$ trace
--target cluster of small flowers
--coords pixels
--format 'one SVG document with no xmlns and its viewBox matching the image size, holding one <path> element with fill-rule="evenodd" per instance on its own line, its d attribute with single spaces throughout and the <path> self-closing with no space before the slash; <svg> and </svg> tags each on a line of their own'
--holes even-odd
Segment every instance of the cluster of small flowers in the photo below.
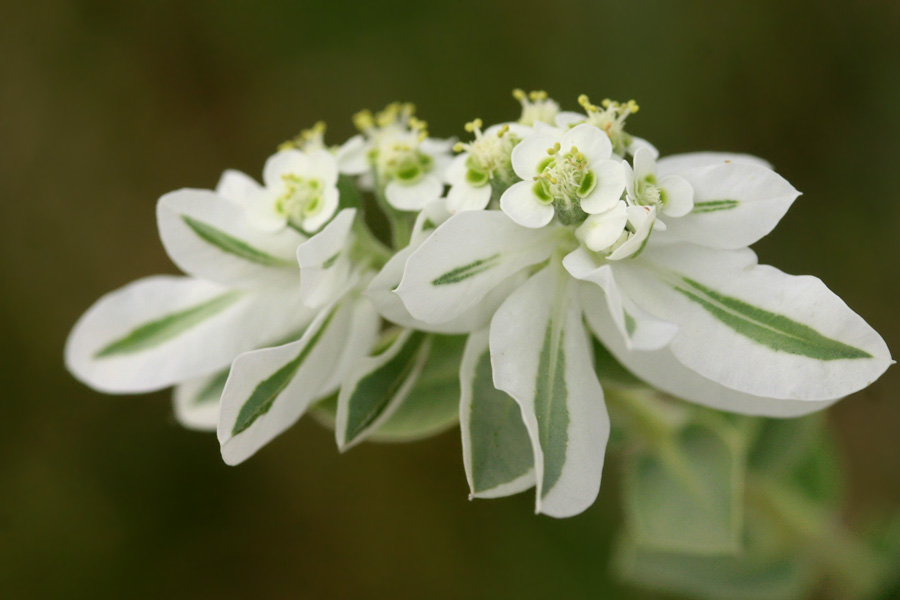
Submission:
<svg viewBox="0 0 900 600">
<path fill-rule="evenodd" d="M 652 144 L 626 132 L 627 119 L 638 111 L 637 103 L 577 99 L 584 112 L 564 112 L 545 92 L 513 92 L 522 107 L 520 119 L 485 127 L 479 118 L 466 124 L 469 142 L 433 138 L 410 104 L 393 103 L 376 114 L 363 110 L 353 120 L 360 133 L 336 148 L 326 145 L 322 123 L 283 144 L 264 166 L 261 185 L 243 173 L 226 170 L 215 191 L 182 189 L 161 197 L 156 214 L 166 251 L 187 276 L 157 276 L 139 280 L 100 299 L 77 323 L 66 346 L 66 363 L 73 374 L 93 388 L 112 393 L 137 393 L 175 386 L 176 414 L 188 428 L 216 429 L 226 463 L 239 464 L 310 411 L 332 424 L 341 450 L 367 439 L 410 439 L 438 432 L 460 420 L 466 475 L 474 497 L 497 497 L 536 487 L 537 511 L 559 517 L 580 513 L 597 498 L 610 426 L 594 353 L 605 351 L 649 386 L 675 397 L 737 413 L 789 417 L 818 410 L 874 381 L 893 362 L 882 338 L 815 277 L 789 275 L 758 263 L 749 246 L 772 230 L 799 194 L 763 160 L 746 155 L 707 152 L 660 157 Z M 392 228 L 381 240 L 369 228 L 379 210 Z"/>
</svg>

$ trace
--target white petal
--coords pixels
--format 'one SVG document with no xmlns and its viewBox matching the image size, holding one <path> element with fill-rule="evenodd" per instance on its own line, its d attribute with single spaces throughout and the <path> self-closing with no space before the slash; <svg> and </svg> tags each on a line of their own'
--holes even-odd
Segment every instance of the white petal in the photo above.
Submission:
<svg viewBox="0 0 900 600">
<path fill-rule="evenodd" d="M 601 388 L 593 369 L 591 349 L 586 336 L 574 281 L 558 265 L 545 268 L 514 292 L 500 308 L 491 323 L 490 347 L 495 387 L 513 397 L 519 405 L 532 442 L 537 490 L 536 511 L 555 517 L 572 516 L 583 511 L 593 503 L 599 490 L 609 426 Z"/>
<path fill-rule="evenodd" d="M 322 194 L 322 203 L 318 210 L 313 214 L 306 216 L 302 221 L 302 229 L 307 233 L 312 234 L 319 230 L 333 216 L 339 205 L 339 193 L 336 187 L 327 187 Z"/>
<path fill-rule="evenodd" d="M 562 263 L 571 276 L 586 282 L 580 289 L 581 297 L 593 300 L 592 294 L 605 294 L 605 304 L 608 308 L 608 314 L 595 316 L 598 318 L 612 318 L 628 349 L 647 350 L 655 350 L 666 346 L 670 343 L 677 331 L 677 326 L 654 317 L 634 304 L 630 299 L 623 295 L 615 280 L 611 266 L 607 264 L 598 264 L 588 251 L 580 247 L 565 257 Z M 585 300 L 585 311 L 595 303 Z"/>
<path fill-rule="evenodd" d="M 263 172 L 263 180 L 266 187 L 275 190 L 279 190 L 284 186 L 282 176 L 292 174 L 305 174 L 307 170 L 308 160 L 306 155 L 302 152 L 298 150 L 291 149 L 278 152 L 267 159 Z"/>
<path fill-rule="evenodd" d="M 337 183 L 338 175 L 338 166 L 334 156 L 328 150 L 315 150 L 307 154 L 306 176 L 321 180 L 325 186 L 332 186 Z"/>
<path fill-rule="evenodd" d="M 489 204 L 492 193 L 492 188 L 490 184 L 475 187 L 464 181 L 455 184 L 451 187 L 446 199 L 446 207 L 453 214 L 464 211 L 485 209 Z"/>
<path fill-rule="evenodd" d="M 558 140 L 556 136 L 546 133 L 534 133 L 524 139 L 512 149 L 511 160 L 514 172 L 523 180 L 532 180 L 538 173 L 537 167 L 543 161 L 549 157 L 547 150 L 553 147 Z"/>
<path fill-rule="evenodd" d="M 549 224 L 555 216 L 555 211 L 552 205 L 541 203 L 533 190 L 535 183 L 531 181 L 522 181 L 513 185 L 504 192 L 500 199 L 500 207 L 507 216 L 520 226 L 531 228 L 540 228 Z"/>
<path fill-rule="evenodd" d="M 703 376 L 736 390 L 763 397 L 803 400 L 832 400 L 860 390 L 877 379 L 892 362 L 883 339 L 815 277 L 787 275 L 772 267 L 756 265 L 755 255 L 748 249 L 737 251 L 717 250 L 684 244 L 672 244 L 645 252 L 639 259 L 613 265 L 616 279 L 633 301 L 654 315 L 677 324 L 680 330 L 670 346 L 677 359 Z"/>
<path fill-rule="evenodd" d="M 596 252 L 606 250 L 616 242 L 622 234 L 628 220 L 628 214 L 626 204 L 620 201 L 614 208 L 600 214 L 590 215 L 576 231 L 576 235 L 587 247 Z"/>
<path fill-rule="evenodd" d="M 836 401 L 786 400 L 761 397 L 733 390 L 706 378 L 685 366 L 676 359 L 669 348 L 652 351 L 630 351 L 615 324 L 607 317 L 609 310 L 602 295 L 592 295 L 581 298 L 585 303 L 585 314 L 590 327 L 614 357 L 636 376 L 656 388 L 679 398 L 716 409 L 743 414 L 785 418 L 805 415 L 828 407 Z"/>
<path fill-rule="evenodd" d="M 691 212 L 693 205 L 693 189 L 689 183 L 682 177 L 674 175 L 670 175 L 659 180 L 659 186 L 666 192 L 666 203 L 662 211 L 667 215 L 673 217 L 681 217 Z"/>
<path fill-rule="evenodd" d="M 179 190 L 162 196 L 157 205 L 157 218 L 161 240 L 172 261 L 186 273 L 230 286 L 249 287 L 272 285 L 290 285 L 296 282 L 296 265 L 295 254 L 297 246 L 304 241 L 304 237 L 295 231 L 285 228 L 273 233 L 264 232 L 250 224 L 247 211 L 209 191 L 201 190 Z"/>
<path fill-rule="evenodd" d="M 699 168 L 722 165 L 728 163 L 734 163 L 751 165 L 769 169 L 772 169 L 772 165 L 763 159 L 750 155 L 744 154 L 717 152 L 697 152 L 671 155 L 660 159 L 656 162 L 660 177 L 672 174 L 678 174 L 684 171 Z"/>
<path fill-rule="evenodd" d="M 627 209 L 629 223 L 634 227 L 635 231 L 627 241 L 620 246 L 607 257 L 610 260 L 619 260 L 630 257 L 639 251 L 654 228 L 654 225 L 659 222 L 655 219 L 656 213 L 655 208 L 651 208 L 640 206 L 629 206 Z"/>
<path fill-rule="evenodd" d="M 450 185 L 460 183 L 465 181 L 468 168 L 466 164 L 470 153 L 464 152 L 454 157 L 444 172 L 444 182 Z"/>
<path fill-rule="evenodd" d="M 656 176 L 656 164 L 651 152 L 645 148 L 639 148 L 635 153 L 633 159 L 633 180 L 640 180 L 648 176 Z"/>
<path fill-rule="evenodd" d="M 626 186 L 626 172 L 620 161 L 602 160 L 591 165 L 591 169 L 597 179 L 596 186 L 589 196 L 581 200 L 581 206 L 584 211 L 590 214 L 595 214 L 604 212 L 616 206 Z"/>
<path fill-rule="evenodd" d="M 344 209 L 320 232 L 299 246 L 296 251 L 296 258 L 300 268 L 300 293 L 306 306 L 313 308 L 321 307 L 333 301 L 346 290 L 351 267 L 350 260 L 344 255 L 350 244 L 351 231 L 356 214 L 356 209 Z"/>
<path fill-rule="evenodd" d="M 369 150 L 369 146 L 362 135 L 355 135 L 346 141 L 339 149 L 336 156 L 339 172 L 350 175 L 357 175 L 368 172 L 371 166 L 368 160 L 367 154 Z"/>
<path fill-rule="evenodd" d="M 690 214 L 669 222 L 669 231 L 659 240 L 684 241 L 723 249 L 738 249 L 752 244 L 770 232 L 787 211 L 799 193 L 793 186 L 773 171 L 762 167 L 733 162 L 715 166 L 683 171 L 679 173 L 694 189 L 694 207 Z"/>
<path fill-rule="evenodd" d="M 420 151 L 433 156 L 449 153 L 456 142 L 456 138 L 447 138 L 443 139 L 439 138 L 433 138 L 429 137 L 422 141 L 419 146 Z"/>
<path fill-rule="evenodd" d="M 449 321 L 477 304 L 496 286 L 525 267 L 538 263 L 548 258 L 556 246 L 560 230 L 555 227 L 533 230 L 519 227 L 500 211 L 466 211 L 453 216 L 436 230 L 408 259 L 402 280 L 397 291 L 412 317 L 431 323 L 439 323 Z"/>
<path fill-rule="evenodd" d="M 577 147 L 578 151 L 585 155 L 590 163 L 601 160 L 608 160 L 612 155 L 612 145 L 608 135 L 595 126 L 585 123 L 576 126 L 566 132 L 560 141 L 562 152 L 567 152 L 573 147 Z"/>
<path fill-rule="evenodd" d="M 443 184 L 435 174 L 427 174 L 418 181 L 412 184 L 405 184 L 394 181 L 389 182 L 386 187 L 385 194 L 387 201 L 395 208 L 399 210 L 412 211 L 420 210 L 429 202 L 439 197 L 443 190 Z"/>
<path fill-rule="evenodd" d="M 222 175 L 215 189 L 216 193 L 227 200 L 239 204 L 243 204 L 261 190 L 261 186 L 251 177 L 239 171 L 233 170 L 226 170 Z"/>
<path fill-rule="evenodd" d="M 245 207 L 248 222 L 254 229 L 267 234 L 274 234 L 284 229 L 287 225 L 287 218 L 275 210 L 278 193 L 272 190 L 264 189 L 260 193 L 249 199 Z"/>
<path fill-rule="evenodd" d="M 220 417 L 217 433 L 223 459 L 229 465 L 239 464 L 292 425 L 303 415 L 311 403 L 320 398 L 338 363 L 353 320 L 354 302 L 344 302 L 338 307 L 324 309 L 299 340 L 282 346 L 244 353 L 235 359 L 222 396 Z"/>
<path fill-rule="evenodd" d="M 557 114 L 555 121 L 557 126 L 565 130 L 573 127 L 581 123 L 584 123 L 587 119 L 585 114 L 569 111 L 564 111 Z"/>
<path fill-rule="evenodd" d="M 212 375 L 190 380 L 175 387 L 173 395 L 173 403 L 176 420 L 184 427 L 193 430 L 215 432 L 217 428 L 220 398 L 228 373 L 227 369 Z"/>
<path fill-rule="evenodd" d="M 138 393 L 160 389 L 214 372 L 225 367 L 239 354 L 281 337 L 308 323 L 310 312 L 302 307 L 296 287 L 282 290 L 275 288 L 260 294 L 231 290 L 212 283 L 186 277 L 156 276 L 139 280 L 102 297 L 78 320 L 66 343 L 65 358 L 67 367 L 78 379 L 96 389 L 111 393 Z"/>
<path fill-rule="evenodd" d="M 633 155 L 640 149 L 645 149 L 655 161 L 659 156 L 659 152 L 654 145 L 645 139 L 634 136 L 632 136 L 632 141 L 626 150 Z M 656 165 L 659 169 L 659 164 Z"/>
</svg>

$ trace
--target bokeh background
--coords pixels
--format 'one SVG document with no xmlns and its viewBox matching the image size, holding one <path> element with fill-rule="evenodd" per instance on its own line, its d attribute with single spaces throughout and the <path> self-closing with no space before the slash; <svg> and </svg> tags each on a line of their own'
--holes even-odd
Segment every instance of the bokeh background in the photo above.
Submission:
<svg viewBox="0 0 900 600">
<path fill-rule="evenodd" d="M 350 136 L 352 112 L 398 99 L 414 101 L 436 136 L 459 135 L 464 122 L 479 115 L 488 123 L 518 116 L 511 88 L 544 89 L 571 109 L 578 94 L 638 100 L 643 110 L 629 122 L 631 131 L 654 141 L 664 154 L 705 149 L 745 151 L 764 156 L 804 194 L 776 231 L 756 247 L 762 259 L 791 273 L 815 273 L 881 332 L 896 355 L 900 350 L 900 3 L 886 2 L 601 2 L 508 0 L 247 2 L 160 0 L 142 2 L 6 0 L 0 11 L 0 324 L 3 392 L 0 401 L 0 597 L 7 598 L 657 598 L 621 586 L 609 575 L 608 556 L 619 521 L 617 460 L 609 459 L 599 502 L 585 514 L 562 522 L 531 515 L 532 497 L 468 502 L 457 430 L 412 445 L 363 445 L 339 457 L 329 431 L 306 419 L 243 466 L 228 469 L 219 458 L 215 436 L 184 431 L 174 423 L 167 393 L 113 398 L 86 389 L 63 371 L 62 344 L 75 319 L 100 295 L 144 275 L 174 271 L 157 238 L 153 206 L 161 194 L 180 187 L 212 187 L 225 167 L 257 174 L 278 143 L 319 119 L 327 120 L 331 143 Z M 900 504 L 900 370 L 895 367 L 871 387 L 829 411 L 849 476 L 848 517 Z"/>
</svg>

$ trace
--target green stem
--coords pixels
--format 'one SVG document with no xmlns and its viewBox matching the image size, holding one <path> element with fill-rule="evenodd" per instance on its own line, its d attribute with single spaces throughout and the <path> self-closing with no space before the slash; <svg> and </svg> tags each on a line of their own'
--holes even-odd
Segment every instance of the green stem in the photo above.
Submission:
<svg viewBox="0 0 900 600">
<path fill-rule="evenodd" d="M 357 219 L 353 226 L 357 241 L 357 246 L 362 253 L 364 253 L 365 257 L 372 261 L 372 265 L 379 269 L 393 256 L 393 252 L 372 234 L 368 227 L 361 219 Z"/>
<path fill-rule="evenodd" d="M 387 201 L 384 195 L 384 186 L 377 182 L 375 188 L 374 196 L 379 207 L 386 216 L 390 224 L 391 230 L 391 238 L 392 244 L 395 250 L 400 250 L 408 245 L 411 237 L 411 223 L 407 214 L 392 207 Z"/>
<path fill-rule="evenodd" d="M 878 588 L 883 578 L 885 566 L 876 553 L 857 538 L 841 523 L 838 517 L 807 499 L 795 490 L 769 478 L 749 476 L 747 480 L 747 502 L 780 524 L 781 531 L 791 539 L 800 541 L 816 559 L 835 584 L 832 594 L 837 598 L 869 598 Z"/>
</svg>

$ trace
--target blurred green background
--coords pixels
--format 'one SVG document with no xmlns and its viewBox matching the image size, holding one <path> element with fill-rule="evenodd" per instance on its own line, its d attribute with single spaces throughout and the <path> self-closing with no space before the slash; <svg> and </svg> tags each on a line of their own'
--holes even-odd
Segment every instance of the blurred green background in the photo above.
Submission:
<svg viewBox="0 0 900 600">
<path fill-rule="evenodd" d="M 157 238 L 153 205 L 161 194 L 180 187 L 212 187 L 225 167 L 257 174 L 278 143 L 321 118 L 328 122 L 331 143 L 351 135 L 350 114 L 397 99 L 415 101 L 435 136 L 459 135 L 464 122 L 479 115 L 488 123 L 518 116 L 511 88 L 543 89 L 572 110 L 577 94 L 638 100 L 642 108 L 629 127 L 667 153 L 708 149 L 752 152 L 768 159 L 804 194 L 774 234 L 756 246 L 762 260 L 792 273 L 816 273 L 900 351 L 900 35 L 900 3 L 886 2 L 605 2 L 498 0 L 431 2 L 36 1 L 3 3 L 0 21 L 0 216 L 0 266 L 4 397 L 0 403 L 0 598 L 351 598 L 656 598 L 617 584 L 606 563 L 618 524 L 619 462 L 609 458 L 598 503 L 584 515 L 564 521 L 534 517 L 531 497 L 468 502 L 457 430 L 424 442 L 398 446 L 367 444 L 339 457 L 330 433 L 307 419 L 238 469 L 222 465 L 215 437 L 181 430 L 171 415 L 168 392 L 130 398 L 103 396 L 79 384 L 62 369 L 62 343 L 77 317 L 100 295 L 141 276 L 174 271 Z M 895 367 L 877 383 L 829 411 L 850 478 L 848 520 L 874 508 L 900 505 L 900 371 Z"/>
</svg>

